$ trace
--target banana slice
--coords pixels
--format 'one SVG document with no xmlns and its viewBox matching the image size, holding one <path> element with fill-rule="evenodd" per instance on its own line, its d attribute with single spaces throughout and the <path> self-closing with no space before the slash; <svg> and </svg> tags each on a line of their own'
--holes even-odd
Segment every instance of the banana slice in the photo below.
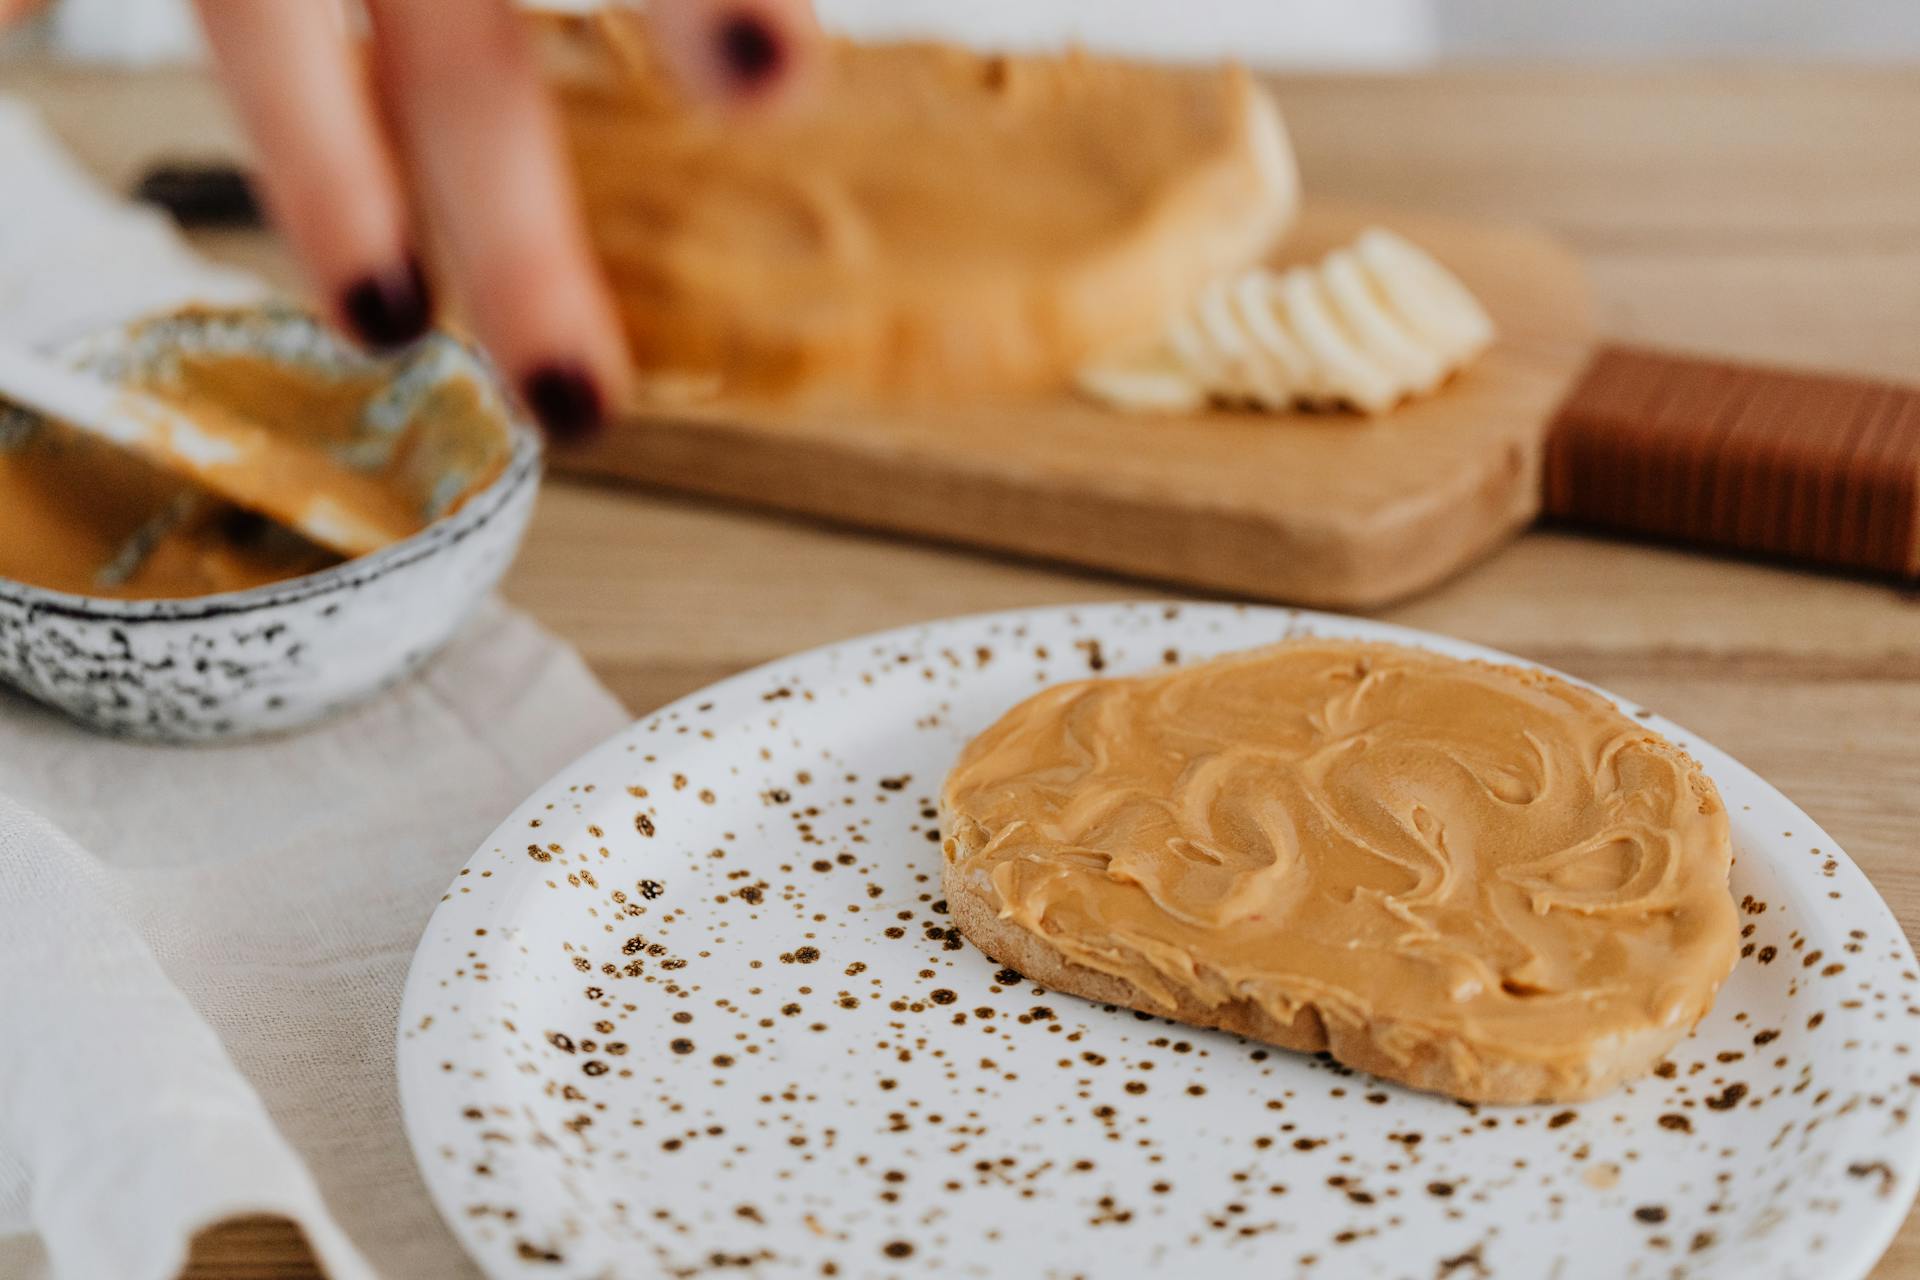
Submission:
<svg viewBox="0 0 1920 1280">
<path fill-rule="evenodd" d="M 1230 282 L 1221 281 L 1204 290 L 1195 315 L 1201 336 L 1218 352 L 1228 375 L 1222 385 L 1226 398 L 1260 408 L 1281 408 L 1291 403 L 1295 394 L 1292 381 L 1256 343 L 1236 308 Z"/>
<path fill-rule="evenodd" d="M 1466 287 L 1417 246 L 1382 228 L 1370 228 L 1358 238 L 1354 250 L 1378 287 L 1402 317 L 1439 353 L 1454 362 L 1465 362 L 1491 343 L 1494 331 L 1491 319 Z"/>
<path fill-rule="evenodd" d="M 1321 372 L 1327 397 L 1369 413 L 1383 412 L 1402 399 L 1400 387 L 1390 375 L 1357 346 L 1328 305 L 1326 291 L 1316 270 L 1296 267 L 1281 275 L 1278 295 L 1288 323 Z"/>
<path fill-rule="evenodd" d="M 1233 376 L 1228 356 L 1218 350 L 1192 314 L 1184 313 L 1174 317 L 1168 326 L 1165 336 L 1166 347 L 1178 366 L 1185 368 L 1209 396 L 1231 397 L 1233 390 Z"/>
<path fill-rule="evenodd" d="M 1215 402 L 1268 410 L 1344 406 L 1369 414 L 1385 412 L 1410 396 L 1428 395 L 1493 341 L 1494 324 L 1460 280 L 1411 242 L 1382 228 L 1369 228 L 1348 248 L 1335 251 L 1317 264 L 1275 273 L 1260 268 L 1207 286 L 1190 309 L 1172 318 L 1157 345 L 1134 356 L 1088 368 L 1079 377 L 1083 393 L 1119 409 L 1184 412 Z"/>
<path fill-rule="evenodd" d="M 1277 281 L 1269 272 L 1248 272 L 1230 285 L 1236 317 L 1241 321 L 1255 346 L 1266 359 L 1285 394 L 1264 407 L 1283 409 L 1298 403 L 1311 403 L 1324 393 L 1323 380 L 1312 358 L 1283 320 L 1276 295 Z"/>
<path fill-rule="evenodd" d="M 1361 347 L 1375 362 L 1383 366 L 1406 394 L 1426 395 L 1439 385 L 1450 369 L 1450 360 L 1421 341 L 1391 309 L 1385 298 L 1351 250 L 1338 250 L 1327 257 L 1318 271 L 1334 311 Z"/>
<path fill-rule="evenodd" d="M 1208 390 L 1184 366 L 1162 356 L 1157 361 L 1150 359 L 1084 367 L 1078 374 L 1078 387 L 1088 398 L 1109 407 L 1129 412 L 1181 414 L 1197 412 L 1206 407 L 1210 398 Z"/>
</svg>

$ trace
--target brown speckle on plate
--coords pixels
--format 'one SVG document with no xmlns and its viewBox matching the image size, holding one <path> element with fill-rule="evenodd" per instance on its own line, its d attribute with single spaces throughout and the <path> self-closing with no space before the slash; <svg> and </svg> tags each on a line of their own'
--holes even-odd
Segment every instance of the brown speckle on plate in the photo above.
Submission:
<svg viewBox="0 0 1920 1280">
<path fill-rule="evenodd" d="M 1479 1109 L 1381 1084 L 1344 1067 L 1046 992 L 971 948 L 939 902 L 938 784 L 959 745 L 1039 682 L 1158 666 L 1313 630 L 1386 637 L 1374 623 L 1281 611 L 1155 604 L 964 620 L 826 649 L 723 684 L 645 719 L 530 800 L 477 855 L 430 923 L 407 990 L 399 1049 L 403 1098 L 427 1179 L 453 1228 L 493 1276 L 702 1274 L 735 1269 L 797 1275 L 1404 1275 L 1476 1280 L 1491 1276 L 1852 1275 L 1901 1213 L 1917 1174 L 1914 960 L 1904 938 L 1851 864 L 1785 800 L 1688 736 L 1723 791 L 1736 836 L 1735 890 L 1750 946 L 1702 1026 L 1647 1078 L 1592 1104 Z"/>
</svg>

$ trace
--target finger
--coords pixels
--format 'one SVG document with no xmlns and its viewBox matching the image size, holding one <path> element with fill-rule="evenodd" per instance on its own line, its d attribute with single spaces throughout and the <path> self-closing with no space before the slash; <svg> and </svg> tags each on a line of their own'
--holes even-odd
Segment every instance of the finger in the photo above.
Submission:
<svg viewBox="0 0 1920 1280">
<path fill-rule="evenodd" d="M 318 290 L 329 300 L 337 323 L 372 347 L 400 346 L 422 335 L 430 324 L 432 308 L 413 248 L 405 199 L 355 55 L 333 5 L 313 2 L 259 3 L 254 0 L 198 0 L 201 20 L 231 97 L 253 140 L 267 205 Z"/>
<path fill-rule="evenodd" d="M 27 16 L 41 7 L 42 0 L 0 0 L 0 26 L 4 26 L 12 22 Z"/>
<path fill-rule="evenodd" d="M 758 107 L 787 99 L 803 85 L 817 66 L 821 45 L 820 31 L 809 0 L 656 0 L 646 12 L 667 62 L 678 78 L 698 96 L 727 104 Z"/>
<path fill-rule="evenodd" d="M 626 367 L 618 320 L 588 244 L 556 122 L 537 75 L 526 31 L 509 0 L 468 0 L 451 21 L 447 6 L 410 0 L 369 0 L 379 80 L 405 144 L 419 195 L 429 206 L 468 311 L 483 340 L 519 388 L 528 407 L 559 437 L 583 436 L 599 426 L 608 403 L 625 392 Z"/>
</svg>

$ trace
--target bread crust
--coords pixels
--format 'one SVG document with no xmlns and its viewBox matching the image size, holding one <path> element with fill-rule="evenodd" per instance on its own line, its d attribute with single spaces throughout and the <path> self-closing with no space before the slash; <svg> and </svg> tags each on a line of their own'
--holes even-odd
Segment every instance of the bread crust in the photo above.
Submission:
<svg viewBox="0 0 1920 1280">
<path fill-rule="evenodd" d="M 1711 1004 L 1713 988 L 1698 995 L 1698 1008 L 1666 1028 L 1649 1026 L 1628 1037 L 1590 1043 L 1585 1060 L 1569 1071 L 1563 1056 L 1557 1065 L 1488 1053 L 1484 1047 L 1422 1035 L 1412 1058 L 1403 1059 L 1382 1049 L 1391 1028 L 1375 1021 L 1356 1026 L 1326 1019 L 1312 1003 L 1303 1004 L 1290 1023 L 1279 1022 L 1254 1000 L 1241 998 L 1210 1007 L 1184 989 L 1175 989 L 1175 1004 L 1169 1008 L 1128 980 L 1071 962 L 1043 937 L 1002 916 L 990 887 L 975 883 L 957 869 L 955 823 L 943 802 L 940 814 L 944 849 L 942 884 L 950 915 L 961 934 L 992 959 L 1048 989 L 1205 1028 L 1213 1028 L 1297 1052 L 1328 1055 L 1345 1066 L 1418 1089 L 1476 1103 L 1513 1104 L 1586 1101 L 1648 1072 L 1689 1031 Z"/>
</svg>

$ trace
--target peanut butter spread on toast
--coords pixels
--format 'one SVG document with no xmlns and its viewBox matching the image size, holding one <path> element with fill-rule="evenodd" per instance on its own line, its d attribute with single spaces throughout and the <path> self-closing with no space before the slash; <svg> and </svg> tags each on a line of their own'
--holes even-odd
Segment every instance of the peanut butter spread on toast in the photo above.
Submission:
<svg viewBox="0 0 1920 1280">
<path fill-rule="evenodd" d="M 1673 1040 L 1705 1012 L 1737 949 L 1727 817 L 1714 787 L 1685 753 L 1594 694 L 1541 672 L 1452 659 L 1388 644 L 1304 640 L 1161 673 L 1062 684 L 1021 703 L 966 748 L 943 792 L 950 873 L 1071 963 L 1133 983 L 1148 1010 L 1249 1000 L 1282 1025 L 1309 1009 L 1330 1028 L 1365 1034 L 1375 1066 L 1437 1053 L 1451 1063 L 1445 1078 L 1471 1080 L 1486 1062 L 1519 1062 L 1579 1094 L 1595 1054 L 1664 1031 Z"/>
</svg>

